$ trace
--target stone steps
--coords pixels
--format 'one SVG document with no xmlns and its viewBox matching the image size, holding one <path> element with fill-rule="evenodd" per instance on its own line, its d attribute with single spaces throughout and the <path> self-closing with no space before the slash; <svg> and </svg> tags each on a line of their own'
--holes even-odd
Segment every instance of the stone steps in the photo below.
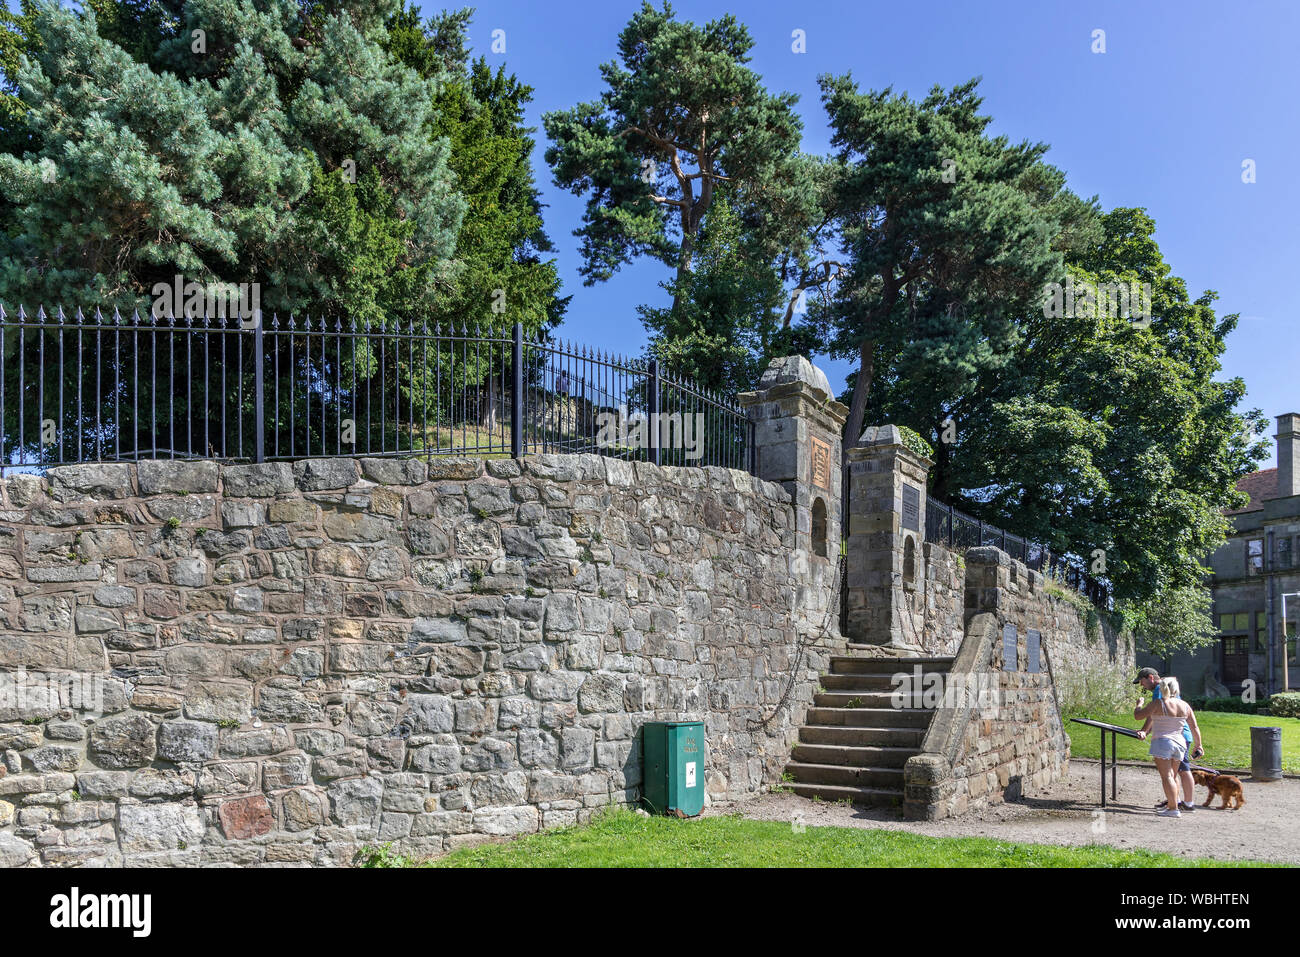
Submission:
<svg viewBox="0 0 1300 957">
<path fill-rule="evenodd" d="M 870 767 L 901 768 L 909 757 L 920 752 L 918 747 L 897 747 L 870 745 L 865 746 L 797 743 L 793 750 L 794 761 L 798 763 L 853 766 L 866 768 Z"/>
<path fill-rule="evenodd" d="M 817 745 L 837 745 L 853 747 L 895 747 L 919 750 L 926 728 L 823 725 L 808 724 L 799 728 L 799 738 L 801 743 Z"/>
<path fill-rule="evenodd" d="M 954 659 L 934 657 L 918 658 L 878 657 L 851 654 L 831 657 L 830 673 L 821 677 L 821 689 L 814 696 L 786 769 L 787 782 L 782 786 L 801 796 L 879 806 L 902 806 L 905 763 L 919 750 L 934 713 L 932 709 L 895 707 L 896 674 L 914 675 L 919 665 L 922 676 L 947 673 Z M 912 704 L 910 696 L 903 703 Z"/>
<path fill-rule="evenodd" d="M 873 692 L 851 691 L 823 691 L 814 694 L 814 706 L 821 708 L 843 708 L 877 710 L 885 709 L 898 710 L 916 710 L 908 708 L 898 708 L 894 706 L 895 698 L 892 693 L 879 691 Z"/>
<path fill-rule="evenodd" d="M 811 798 L 819 798 L 825 801 L 839 801 L 848 800 L 855 804 L 886 807 L 897 806 L 902 807 L 902 790 L 799 783 L 784 783 L 783 788 L 801 796 Z"/>
<path fill-rule="evenodd" d="M 825 784 L 841 786 L 895 789 L 901 794 L 903 786 L 903 767 L 884 768 L 878 767 L 858 767 L 834 764 L 814 764 L 798 762 L 790 762 L 785 770 L 791 774 L 796 782 L 806 784 Z"/>
<path fill-rule="evenodd" d="M 830 673 L 820 677 L 821 688 L 827 691 L 845 691 L 875 693 L 892 692 L 898 685 L 892 675 L 851 673 L 845 674 Z"/>
<path fill-rule="evenodd" d="M 892 675 L 896 673 L 912 673 L 915 666 L 920 665 L 923 673 L 938 672 L 948 672 L 954 658 L 948 657 L 901 658 L 887 657 L 831 656 L 831 674 Z"/>
<path fill-rule="evenodd" d="M 817 706 L 809 708 L 805 720 L 808 725 L 828 725 L 851 726 L 859 728 L 927 728 L 931 712 L 923 710 L 909 710 L 889 708 L 852 708 L 841 706 Z"/>
</svg>

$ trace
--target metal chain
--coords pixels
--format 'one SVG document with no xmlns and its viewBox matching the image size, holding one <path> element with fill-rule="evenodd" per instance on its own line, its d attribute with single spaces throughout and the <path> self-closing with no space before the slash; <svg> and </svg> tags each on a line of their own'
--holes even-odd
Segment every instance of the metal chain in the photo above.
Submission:
<svg viewBox="0 0 1300 957">
<path fill-rule="evenodd" d="M 797 645 L 797 656 L 788 676 L 784 690 L 773 711 L 767 717 L 749 724 L 751 730 L 759 728 L 766 730 L 768 725 L 785 707 L 798 677 L 800 668 L 808 648 L 816 644 L 824 637 L 828 637 L 832 619 L 839 604 L 839 590 L 846 564 L 846 555 L 840 554 L 830 592 L 825 618 L 820 628 L 809 633 L 799 639 Z"/>
</svg>

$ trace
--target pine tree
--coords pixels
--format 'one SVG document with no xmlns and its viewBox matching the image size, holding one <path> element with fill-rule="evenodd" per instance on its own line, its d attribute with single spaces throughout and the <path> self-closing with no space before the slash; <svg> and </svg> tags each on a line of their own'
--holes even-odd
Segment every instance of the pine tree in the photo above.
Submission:
<svg viewBox="0 0 1300 957">
<path fill-rule="evenodd" d="M 600 99 L 546 115 L 543 122 L 552 144 L 545 155 L 558 185 L 589 198 L 580 230 L 586 283 L 605 280 L 636 256 L 654 257 L 675 269 L 677 286 L 682 289 L 693 267 L 699 235 L 723 185 L 730 190 L 732 204 L 770 244 L 800 233 L 811 214 L 808 185 L 809 168 L 798 152 L 802 124 L 794 109 L 797 98 L 791 94 L 770 95 L 748 65 L 753 42 L 746 28 L 729 15 L 702 26 L 676 20 L 668 3 L 659 11 L 646 2 L 618 37 L 619 60 L 600 67 L 606 86 Z"/>
<path fill-rule="evenodd" d="M 1061 254 L 1052 244 L 1061 231 L 1062 212 L 1078 206 L 1063 188 L 1064 177 L 1041 162 L 1047 146 L 988 136 L 976 79 L 946 91 L 937 86 L 920 102 L 887 90 L 862 94 L 850 76 L 820 78 L 823 95 L 843 169 L 836 203 L 849 262 L 830 317 L 837 352 L 855 357 L 858 363 L 846 429 L 845 451 L 859 440 L 876 376 L 896 375 L 896 361 L 919 361 L 960 383 L 988 364 L 999 365 L 1014 341 L 1015 327 L 1008 318 L 1060 270 Z"/>
<path fill-rule="evenodd" d="M 698 238 L 691 272 L 664 285 L 677 307 L 638 306 L 638 312 L 651 336 L 650 351 L 676 373 L 720 394 L 731 395 L 753 388 L 772 357 L 794 354 L 810 354 L 818 347 L 808 326 L 782 326 L 781 311 L 787 301 L 779 275 L 752 234 L 748 233 L 723 190 Z"/>
</svg>

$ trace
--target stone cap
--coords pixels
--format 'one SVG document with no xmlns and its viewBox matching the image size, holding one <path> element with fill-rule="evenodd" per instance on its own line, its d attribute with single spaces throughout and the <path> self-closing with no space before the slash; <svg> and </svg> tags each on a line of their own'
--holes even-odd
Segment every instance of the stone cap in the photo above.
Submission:
<svg viewBox="0 0 1300 957">
<path fill-rule="evenodd" d="M 903 445 L 902 433 L 897 426 L 892 424 L 877 426 L 867 426 L 860 437 L 859 446 L 885 445 Z"/>
<path fill-rule="evenodd" d="M 759 389 L 767 389 L 779 384 L 791 382 L 804 382 L 814 389 L 823 393 L 826 400 L 835 398 L 828 379 L 825 373 L 802 355 L 773 358 L 759 381 Z"/>
<path fill-rule="evenodd" d="M 1007 553 L 994 546 L 980 546 L 967 549 L 964 555 L 965 561 L 969 564 L 979 564 L 1009 566 L 1013 560 Z"/>
<path fill-rule="evenodd" d="M 905 442 L 902 429 L 894 424 L 876 426 L 867 426 L 862 433 L 857 444 L 848 451 L 850 459 L 860 460 L 875 454 L 879 454 L 877 450 L 896 448 L 928 469 L 935 463 L 927 456 L 914 450 Z"/>
</svg>

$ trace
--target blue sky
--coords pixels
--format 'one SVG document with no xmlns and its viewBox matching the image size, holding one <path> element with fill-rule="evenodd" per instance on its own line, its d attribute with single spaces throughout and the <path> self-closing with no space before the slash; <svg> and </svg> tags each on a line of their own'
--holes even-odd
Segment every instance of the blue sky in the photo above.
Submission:
<svg viewBox="0 0 1300 957">
<path fill-rule="evenodd" d="M 1295 226 L 1300 187 L 1294 164 L 1300 156 L 1300 125 L 1294 120 L 1300 73 L 1293 46 L 1300 29 L 1300 4 L 1285 2 L 955 2 L 756 2 L 681 2 L 673 5 L 679 17 L 701 23 L 731 11 L 748 27 L 756 42 L 751 63 L 769 89 L 799 94 L 806 152 L 827 152 L 830 137 L 815 82 L 819 74 L 851 71 L 863 89 L 889 86 L 917 95 L 980 75 L 985 112 L 994 117 L 993 132 L 1051 144 L 1048 160 L 1066 171 L 1071 189 L 1084 196 L 1097 195 L 1103 207 L 1142 206 L 1154 216 L 1163 254 L 1194 296 L 1214 288 L 1220 314 L 1239 313 L 1242 319 L 1224 357 L 1224 374 L 1243 376 L 1250 390 L 1244 405 L 1271 416 L 1300 409 L 1300 345 L 1292 299 L 1300 241 Z M 658 285 L 669 273 L 659 263 L 639 263 L 594 288 L 581 285 L 576 227 L 585 201 L 553 186 L 542 156 L 541 114 L 595 98 L 601 89 L 597 66 L 614 58 L 617 33 L 640 4 L 631 0 L 574 0 L 559 5 L 526 0 L 480 0 L 471 29 L 474 51 L 508 67 L 536 89 L 528 120 L 539 128 L 535 167 L 566 293 L 574 295 L 561 335 L 598 347 L 639 354 L 646 340 L 634 306 L 666 299 Z M 849 364 L 819 358 L 835 385 L 842 383 Z M 807 53 L 791 52 L 793 30 L 806 31 Z M 492 31 L 505 30 L 505 55 L 491 53 Z M 1105 30 L 1106 53 L 1092 53 L 1093 30 Z M 1255 160 L 1256 183 L 1242 183 L 1242 162 Z"/>
<path fill-rule="evenodd" d="M 1084 196 L 1097 195 L 1103 207 L 1141 206 L 1153 215 L 1162 252 L 1194 296 L 1214 288 L 1219 313 L 1242 316 L 1223 359 L 1224 375 L 1242 375 L 1250 389 L 1242 407 L 1262 409 L 1267 416 L 1300 410 L 1300 345 L 1292 299 L 1300 239 L 1294 226 L 1300 206 L 1300 126 L 1294 118 L 1300 78 L 1293 42 L 1300 33 L 1300 5 L 1290 0 L 1178 0 L 998 0 L 927 0 L 923 3 L 760 0 L 732 3 L 685 0 L 673 5 L 679 17 L 701 23 L 731 11 L 748 26 L 756 42 L 751 65 L 772 90 L 799 94 L 806 152 L 827 152 L 830 138 L 815 81 L 820 74 L 851 71 L 863 89 L 890 87 L 917 95 L 978 76 L 994 133 L 1051 144 L 1048 160 L 1066 171 L 1071 189 Z M 663 301 L 667 267 L 646 261 L 627 267 L 606 284 L 583 287 L 575 229 L 585 201 L 553 186 L 543 155 L 542 113 L 596 98 L 601 88 L 597 65 L 614 58 L 617 34 L 640 4 L 637 0 L 479 0 L 470 33 L 474 51 L 508 67 L 536 89 L 527 119 L 539 128 L 534 163 L 566 293 L 574 296 L 561 334 L 598 348 L 639 355 L 647 338 L 634 310 L 638 303 Z M 816 357 L 838 388 L 850 365 Z M 807 53 L 792 53 L 791 33 L 805 31 Z M 1105 30 L 1106 53 L 1092 53 L 1093 30 Z M 1256 183 L 1242 183 L 1242 162 L 1255 160 Z M 492 33 L 505 30 L 505 54 L 492 53 Z M 426 15 L 444 4 L 424 3 Z"/>
</svg>

